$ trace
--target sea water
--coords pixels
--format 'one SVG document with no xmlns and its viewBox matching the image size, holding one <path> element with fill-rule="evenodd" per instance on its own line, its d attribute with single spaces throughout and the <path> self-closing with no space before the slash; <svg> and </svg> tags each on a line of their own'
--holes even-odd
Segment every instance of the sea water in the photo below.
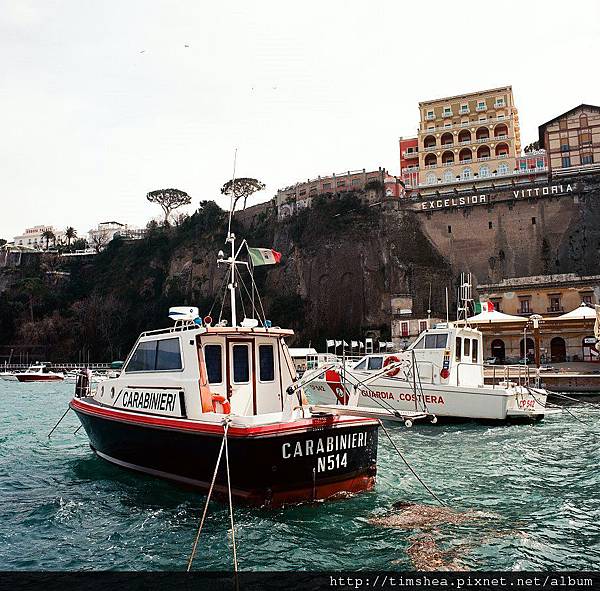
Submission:
<svg viewBox="0 0 600 591">
<path fill-rule="evenodd" d="M 382 431 L 380 435 L 377 485 L 373 491 L 340 500 L 270 510 L 234 506 L 238 562 L 243 570 L 412 569 L 441 561 L 468 569 L 539 570 L 600 568 L 600 410 L 577 403 L 566 412 L 533 424 L 491 426 L 474 422 L 450 424 L 416 424 L 412 429 L 389 423 L 388 432 L 417 473 L 452 511 L 467 512 L 475 518 L 440 520 L 429 524 L 418 518 L 413 527 L 385 527 L 380 524 L 400 510 L 391 506 L 399 501 L 436 505 L 435 501 L 406 468 Z M 50 438 L 46 436 L 68 406 L 73 384 L 24 384 L 0 381 L 0 570 L 28 569 L 61 570 L 184 570 L 194 540 L 206 496 L 169 483 L 113 466 L 93 455 L 83 429 L 74 434 L 80 423 L 71 411 Z M 223 570 L 233 567 L 227 505 L 212 502 L 193 568 Z"/>
</svg>

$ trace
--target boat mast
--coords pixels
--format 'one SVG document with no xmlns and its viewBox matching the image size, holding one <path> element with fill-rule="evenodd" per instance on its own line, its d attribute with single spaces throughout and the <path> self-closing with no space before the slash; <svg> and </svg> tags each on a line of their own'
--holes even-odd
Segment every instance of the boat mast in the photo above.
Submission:
<svg viewBox="0 0 600 591">
<path fill-rule="evenodd" d="M 237 147 L 234 152 L 234 158 L 231 195 L 230 202 L 230 208 L 228 226 L 228 230 L 226 242 L 231 243 L 231 256 L 229 262 L 231 267 L 230 272 L 231 273 L 229 286 L 230 294 L 231 318 L 231 326 L 234 327 L 237 325 L 236 310 L 236 296 L 235 267 L 236 263 L 235 258 L 235 236 L 231 231 L 231 225 L 236 202 L 235 195 L 235 179 L 236 169 Z"/>
</svg>

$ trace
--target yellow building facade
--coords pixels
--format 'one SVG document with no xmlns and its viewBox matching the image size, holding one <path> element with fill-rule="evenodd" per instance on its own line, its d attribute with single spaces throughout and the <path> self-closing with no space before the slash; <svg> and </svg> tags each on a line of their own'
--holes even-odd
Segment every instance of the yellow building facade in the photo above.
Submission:
<svg viewBox="0 0 600 591">
<path fill-rule="evenodd" d="M 425 101 L 419 103 L 420 121 L 418 136 L 419 174 L 419 188 L 422 192 L 436 190 L 436 186 L 464 181 L 465 183 L 512 175 L 516 169 L 516 159 L 521 153 L 519 118 L 511 86 Z"/>
</svg>

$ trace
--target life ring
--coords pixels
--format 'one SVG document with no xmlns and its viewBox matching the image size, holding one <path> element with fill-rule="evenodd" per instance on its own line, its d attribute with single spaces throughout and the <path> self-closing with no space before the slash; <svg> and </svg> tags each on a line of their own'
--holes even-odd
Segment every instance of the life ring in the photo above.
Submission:
<svg viewBox="0 0 600 591">
<path fill-rule="evenodd" d="M 223 414 L 230 414 L 231 408 L 229 400 L 225 397 L 219 394 L 212 394 L 213 408 L 215 412 L 219 412 L 217 409 L 217 404 L 221 405 Z"/>
<path fill-rule="evenodd" d="M 400 363 L 400 359 L 396 356 L 392 355 L 386 358 L 383 363 L 383 367 L 387 367 L 389 365 L 393 363 Z M 388 372 L 385 374 L 389 377 L 393 377 L 397 375 L 400 371 L 400 367 L 397 367 L 392 369 Z"/>
</svg>

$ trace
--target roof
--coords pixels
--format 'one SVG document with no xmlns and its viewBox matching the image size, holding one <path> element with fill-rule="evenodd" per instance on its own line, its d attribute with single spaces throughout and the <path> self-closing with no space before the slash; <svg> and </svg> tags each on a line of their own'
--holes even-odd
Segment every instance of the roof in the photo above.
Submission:
<svg viewBox="0 0 600 591">
<path fill-rule="evenodd" d="M 527 317 L 515 316 L 493 310 L 490 312 L 482 312 L 467 319 L 469 324 L 488 324 L 502 322 L 527 322 Z"/>
<path fill-rule="evenodd" d="M 544 133 L 547 126 L 575 112 L 580 109 L 586 108 L 592 110 L 596 110 L 600 112 L 600 107 L 598 106 L 583 103 L 578 105 L 546 122 L 540 125 L 538 129 L 539 137 L 539 146 L 544 149 Z"/>
<path fill-rule="evenodd" d="M 508 85 L 509 86 L 504 86 L 495 88 L 476 91 L 447 97 L 442 97 L 424 101 L 419 101 L 419 106 L 426 104 L 435 102 L 446 101 L 446 102 L 460 98 L 468 97 L 473 96 L 478 96 L 484 94 L 495 92 L 506 91 L 512 91 L 512 86 Z"/>
<path fill-rule="evenodd" d="M 319 353 L 313 348 L 310 347 L 306 348 L 290 348 L 288 349 L 292 358 L 297 357 L 305 357 L 309 355 L 316 355 Z"/>
<path fill-rule="evenodd" d="M 596 319 L 596 310 L 589 306 L 584 303 L 582 304 L 570 312 L 566 313 L 554 318 L 554 320 L 581 319 Z"/>
</svg>

